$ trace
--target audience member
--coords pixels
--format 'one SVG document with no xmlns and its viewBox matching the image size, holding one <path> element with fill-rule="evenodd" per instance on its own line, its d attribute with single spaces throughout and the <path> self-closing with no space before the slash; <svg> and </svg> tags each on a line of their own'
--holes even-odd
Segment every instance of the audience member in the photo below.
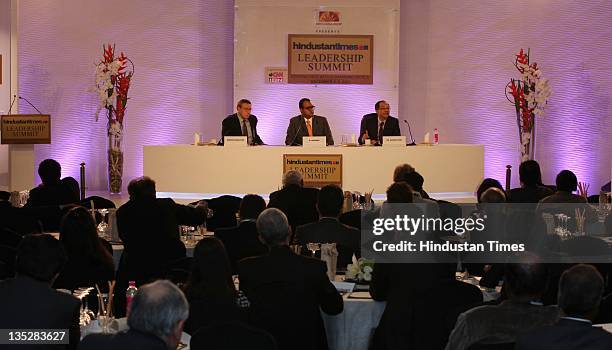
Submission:
<svg viewBox="0 0 612 350">
<path fill-rule="evenodd" d="M 543 306 L 539 301 L 546 288 L 547 280 L 547 274 L 545 266 L 539 262 L 537 258 L 531 255 L 525 254 L 520 263 L 510 263 L 506 265 L 504 276 L 504 290 L 509 298 L 498 305 L 487 305 L 474 308 L 459 315 L 446 347 L 447 350 L 459 350 L 466 349 L 475 344 L 506 344 L 515 342 L 517 334 L 542 326 L 553 324 L 557 320 L 559 313 L 555 306 Z"/>
<path fill-rule="evenodd" d="M 78 182 L 72 178 L 68 177 L 61 180 L 61 167 L 59 163 L 52 159 L 45 159 L 39 164 L 38 173 L 42 182 L 39 186 L 30 190 L 26 207 L 47 206 L 74 204 L 78 203 L 79 197 Z M 74 185 L 76 182 L 76 190 Z"/>
<path fill-rule="evenodd" d="M 540 167 L 537 161 L 533 160 L 528 160 L 521 163 L 519 169 L 519 176 L 521 184 L 521 187 L 512 189 L 508 192 L 508 196 L 507 201 L 510 203 L 537 203 L 542 199 L 552 194 L 553 192 L 550 188 L 542 185 L 542 179 Z"/>
<path fill-rule="evenodd" d="M 585 197 L 578 195 L 572 193 L 577 190 L 578 183 L 576 175 L 572 172 L 568 170 L 563 170 L 556 176 L 556 181 L 557 191 L 554 193 L 540 200 L 540 203 L 588 203 Z"/>
<path fill-rule="evenodd" d="M 246 314 L 241 309 L 248 306 L 248 301 L 242 292 L 237 291 L 233 281 L 228 258 L 222 242 L 216 238 L 211 237 L 200 240 L 194 250 L 194 264 L 187 284 L 185 288 L 185 294 L 189 303 L 189 317 L 185 325 L 185 332 L 192 334 L 201 327 L 236 321 L 246 321 Z"/>
<path fill-rule="evenodd" d="M 250 321 L 254 325 L 270 332 L 275 338 L 280 349 L 327 349 L 327 341 L 320 310 L 333 316 L 343 311 L 343 300 L 327 277 L 325 262 L 294 254 L 288 246 L 290 229 L 287 218 L 279 209 L 270 208 L 261 213 L 257 221 L 257 227 L 261 238 L 270 248 L 269 254 L 263 256 L 247 258 L 239 262 L 240 286 L 250 300 Z"/>
<path fill-rule="evenodd" d="M 109 349 L 118 350 L 131 350 L 135 349 L 160 350 L 176 349 L 180 341 L 184 324 L 188 317 L 189 311 L 189 306 L 185 297 L 179 288 L 167 280 L 161 280 L 141 286 L 134 297 L 127 319 L 129 330 L 115 334 L 91 334 L 84 338 L 79 349 L 86 350 L 105 350 Z"/>
<path fill-rule="evenodd" d="M 612 349 L 612 334 L 599 327 L 593 327 L 592 322 L 596 316 L 601 301 L 604 288 L 604 281 L 601 275 L 593 266 L 580 264 L 572 267 L 563 273 L 559 282 L 558 303 L 561 317 L 556 324 L 540 328 L 521 335 L 517 339 L 515 349 L 524 350 L 532 349 L 537 350 L 593 349 Z"/>
<path fill-rule="evenodd" d="M 476 192 L 476 197 L 478 202 L 480 203 L 481 199 L 481 195 L 487 190 L 490 188 L 496 188 L 500 190 L 505 193 L 505 192 L 501 184 L 498 180 L 490 178 L 485 178 L 481 183 L 478 188 Z"/>
<path fill-rule="evenodd" d="M 37 233 L 41 230 L 37 219 L 28 215 L 28 209 L 14 207 L 10 200 L 11 193 L 4 191 L 0 191 L 0 235 L 2 235 L 5 230 L 15 233 L 22 236 L 26 234 Z M 0 244 L 4 244 L 2 239 L 0 236 Z"/>
<path fill-rule="evenodd" d="M 80 287 L 93 287 L 97 284 L 101 289 L 107 289 L 107 281 L 114 280 L 115 269 L 112 254 L 112 247 L 104 240 L 98 237 L 96 226 L 91 213 L 83 207 L 76 207 L 69 210 L 63 219 L 60 228 L 60 240 L 67 254 L 68 262 L 54 283 L 54 287 L 73 291 Z"/>
<path fill-rule="evenodd" d="M 239 222 L 238 226 L 230 228 L 219 228 L 214 233 L 215 237 L 219 238 L 223 243 L 230 261 L 232 274 L 237 274 L 237 262 L 246 257 L 262 255 L 266 253 L 268 249 L 259 239 L 259 235 L 256 226 L 256 220 L 260 213 L 266 208 L 266 204 L 264 200 L 261 196 L 253 194 L 248 194 L 240 201 L 239 218 Z"/>
<path fill-rule="evenodd" d="M 317 197 L 319 190 L 314 188 L 305 188 L 302 174 L 299 171 L 291 170 L 283 175 L 283 188 L 270 194 L 269 199 L 268 208 L 276 208 L 282 211 L 287 217 L 293 233 L 298 226 L 317 221 L 318 215 L 316 207 Z"/>
<path fill-rule="evenodd" d="M 126 290 L 129 281 L 134 280 L 138 286 L 158 278 L 162 278 L 172 263 L 186 257 L 186 247 L 180 239 L 179 225 L 197 226 L 205 222 L 207 210 L 204 205 L 193 207 L 176 204 L 171 198 L 156 198 L 155 182 L 147 177 L 133 179 L 128 186 L 129 200 L 117 210 L 117 224 L 120 237 L 124 245 L 124 250 L 117 274 L 117 290 Z M 125 293 L 117 293 L 115 297 L 117 312 L 120 316 L 124 309 Z"/>
<path fill-rule="evenodd" d="M 405 181 L 406 175 L 407 174 L 415 171 L 415 168 L 408 164 L 400 164 L 394 169 L 393 180 L 393 182 L 396 182 Z"/>
<path fill-rule="evenodd" d="M 425 214 L 430 218 L 436 217 L 440 217 L 439 207 L 437 202 L 428 198 L 427 193 L 423 189 L 424 179 L 418 172 L 414 171 L 405 174 L 404 181 L 410 185 L 413 191 L 413 202 L 419 204 L 419 207 L 424 209 Z"/>
<path fill-rule="evenodd" d="M 356 229 L 340 223 L 338 219 L 341 211 L 344 197 L 342 189 L 336 185 L 327 185 L 321 189 L 318 196 L 317 207 L 320 218 L 318 222 L 308 224 L 300 226 L 296 229 L 296 240 L 298 244 L 305 245 L 308 243 L 336 243 L 338 252 L 337 267 L 344 268 L 352 262 L 352 256 L 360 257 L 360 231 Z"/>
<path fill-rule="evenodd" d="M 0 329 L 69 329 L 69 345 L 65 346 L 47 347 L 55 349 L 76 349 L 80 338 L 79 315 L 81 303 L 78 299 L 70 295 L 55 290 L 50 287 L 66 262 L 67 258 L 61 243 L 50 235 L 43 234 L 27 235 L 18 247 L 15 266 L 16 272 L 15 278 L 5 280 L 0 282 Z M 28 348 L 28 345 L 3 345 L 2 349 L 21 349 Z"/>
</svg>

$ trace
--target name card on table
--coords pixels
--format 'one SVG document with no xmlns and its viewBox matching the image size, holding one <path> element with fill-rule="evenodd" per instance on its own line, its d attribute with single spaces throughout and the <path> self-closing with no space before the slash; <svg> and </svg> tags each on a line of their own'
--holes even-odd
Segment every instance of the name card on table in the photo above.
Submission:
<svg viewBox="0 0 612 350">
<path fill-rule="evenodd" d="M 406 137 L 404 136 L 383 136 L 383 147 L 405 147 L 406 145 Z"/>
<path fill-rule="evenodd" d="M 307 136 L 303 137 L 303 144 L 302 142 L 303 147 L 326 147 L 326 137 L 324 136 Z"/>
<path fill-rule="evenodd" d="M 247 147 L 248 145 L 247 140 L 247 136 L 225 136 L 224 139 L 224 147 L 237 148 L 243 147 Z"/>
</svg>

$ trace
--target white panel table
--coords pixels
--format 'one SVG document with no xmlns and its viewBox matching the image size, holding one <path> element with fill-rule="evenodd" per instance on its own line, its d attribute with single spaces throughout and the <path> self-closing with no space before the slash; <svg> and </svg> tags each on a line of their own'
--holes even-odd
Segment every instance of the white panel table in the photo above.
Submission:
<svg viewBox="0 0 612 350">
<path fill-rule="evenodd" d="M 197 194 L 238 194 L 254 193 L 266 195 L 280 188 L 281 184 L 284 154 L 341 154 L 343 162 L 343 189 L 362 192 L 374 190 L 374 194 L 382 195 L 392 182 L 393 170 L 398 164 L 408 163 L 415 167 L 425 179 L 424 189 L 430 193 L 441 193 L 462 196 L 471 196 L 484 176 L 484 145 L 446 144 L 444 145 L 404 147 L 346 147 L 338 146 L 319 148 L 312 148 L 277 146 L 259 146 L 240 148 L 227 148 L 219 146 L 170 145 L 164 146 L 144 146 L 144 174 L 154 179 L 157 184 L 157 191 L 169 193 L 172 198 L 179 194 L 192 194 L 194 198 L 198 198 Z"/>
</svg>

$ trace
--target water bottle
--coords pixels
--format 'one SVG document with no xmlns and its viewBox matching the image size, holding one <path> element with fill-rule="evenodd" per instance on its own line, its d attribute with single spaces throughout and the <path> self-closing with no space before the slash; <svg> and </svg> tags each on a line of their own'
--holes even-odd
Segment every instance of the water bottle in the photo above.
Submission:
<svg viewBox="0 0 612 350">
<path fill-rule="evenodd" d="M 434 144 L 436 144 L 436 146 L 439 142 L 439 133 L 437 128 L 435 128 L 434 131 Z"/>
<path fill-rule="evenodd" d="M 126 290 L 126 314 L 129 313 L 130 307 L 131 307 L 131 303 L 137 292 L 136 282 L 134 281 L 129 281 L 129 286 Z"/>
</svg>

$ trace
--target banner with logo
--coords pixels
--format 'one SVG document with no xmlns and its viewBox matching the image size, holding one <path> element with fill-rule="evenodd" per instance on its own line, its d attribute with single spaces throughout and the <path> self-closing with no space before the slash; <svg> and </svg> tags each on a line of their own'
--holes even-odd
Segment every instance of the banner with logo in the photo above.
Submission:
<svg viewBox="0 0 612 350">
<path fill-rule="evenodd" d="M 322 187 L 329 184 L 335 184 L 342 187 L 342 154 L 285 154 L 283 157 L 283 174 L 290 170 L 298 170 L 303 176 L 305 187 Z"/>
<path fill-rule="evenodd" d="M 311 34 L 288 34 L 288 41 L 288 84 L 373 84 L 373 35 L 333 35 Z"/>
</svg>

